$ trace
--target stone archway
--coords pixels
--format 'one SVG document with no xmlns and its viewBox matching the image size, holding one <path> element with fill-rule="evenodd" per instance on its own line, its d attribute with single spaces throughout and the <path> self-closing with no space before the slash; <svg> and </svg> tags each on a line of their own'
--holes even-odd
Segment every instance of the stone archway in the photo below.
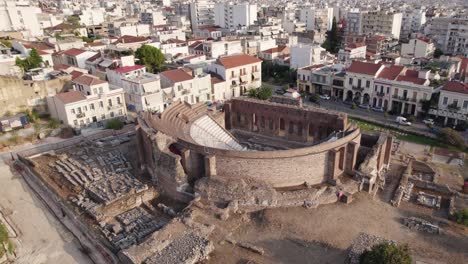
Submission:
<svg viewBox="0 0 468 264">
<path fill-rule="evenodd" d="M 360 104 L 361 100 L 361 94 L 360 92 L 356 92 L 354 95 L 353 99 L 354 103 Z"/>
<path fill-rule="evenodd" d="M 345 102 L 346 101 L 347 101 L 351 102 L 353 99 L 353 92 L 351 91 L 347 91 L 346 96 Z"/>
<path fill-rule="evenodd" d="M 363 97 L 363 104 L 368 104 L 366 105 L 370 104 L 370 95 L 366 93 L 365 93 Z"/>
</svg>

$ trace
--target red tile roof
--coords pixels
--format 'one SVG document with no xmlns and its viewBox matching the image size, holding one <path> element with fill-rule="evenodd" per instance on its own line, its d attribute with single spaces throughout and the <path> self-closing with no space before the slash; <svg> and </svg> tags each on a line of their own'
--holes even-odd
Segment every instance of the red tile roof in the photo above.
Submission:
<svg viewBox="0 0 468 264">
<path fill-rule="evenodd" d="M 196 41 L 190 45 L 189 44 L 189 48 L 193 49 L 194 48 L 203 43 L 199 42 L 201 41 Z"/>
<path fill-rule="evenodd" d="M 57 64 L 59 65 L 55 65 L 53 66 L 54 70 L 58 71 L 61 70 L 65 70 L 71 67 L 71 66 L 63 64 Z"/>
<path fill-rule="evenodd" d="M 227 69 L 232 68 L 238 67 L 255 63 L 263 62 L 259 59 L 245 54 L 239 54 L 241 55 L 236 55 L 219 58 L 217 61 L 217 63 L 223 66 Z"/>
<path fill-rule="evenodd" d="M 59 93 L 56 95 L 58 99 L 64 103 L 65 104 L 81 101 L 86 99 L 86 98 L 82 92 L 78 91 L 68 91 L 70 92 Z"/>
<path fill-rule="evenodd" d="M 192 76 L 182 69 L 174 69 L 176 70 L 171 70 L 162 72 L 161 75 L 162 75 L 174 83 L 176 83 L 191 80 L 193 79 L 193 76 Z"/>
<path fill-rule="evenodd" d="M 394 80 L 400 75 L 404 68 L 404 66 L 396 65 L 391 65 L 391 66 L 383 68 L 383 70 L 379 73 L 378 78 L 390 80 Z"/>
<path fill-rule="evenodd" d="M 84 73 L 80 71 L 78 71 L 74 70 L 70 72 L 70 74 L 72 78 L 72 80 L 74 80 L 79 77 L 83 75 Z"/>
<path fill-rule="evenodd" d="M 135 43 L 144 42 L 148 40 L 148 38 L 146 37 L 140 37 L 124 35 L 116 40 L 113 44 L 120 44 Z"/>
<path fill-rule="evenodd" d="M 220 31 L 221 29 L 221 27 L 215 26 L 203 26 L 198 28 L 200 29 L 198 30 L 206 30 L 210 32 L 216 31 Z"/>
<path fill-rule="evenodd" d="M 278 46 L 274 48 L 268 49 L 261 52 L 268 53 L 277 53 L 285 51 L 285 49 L 288 47 L 281 45 L 279 46 Z"/>
<path fill-rule="evenodd" d="M 377 64 L 364 62 L 358 61 L 353 61 L 351 65 L 347 71 L 348 72 L 360 74 L 369 75 L 375 75 L 379 70 L 382 66 L 383 65 Z"/>
<path fill-rule="evenodd" d="M 100 79 L 94 76 L 86 74 L 84 74 L 72 80 L 74 81 L 72 82 L 88 86 L 97 85 L 107 83 L 107 82 Z"/>
<path fill-rule="evenodd" d="M 366 46 L 366 44 L 364 43 L 350 43 L 349 46 L 348 44 L 346 49 L 353 49 Z"/>
<path fill-rule="evenodd" d="M 442 90 L 447 91 L 453 92 L 457 93 L 468 94 L 468 84 L 463 83 L 454 81 L 450 81 L 446 83 L 445 82 L 444 88 L 443 86 Z"/>
<path fill-rule="evenodd" d="M 169 40 L 168 38 L 167 43 L 172 43 L 179 44 L 186 43 L 186 41 L 181 40 L 173 38 L 170 39 Z"/>
<path fill-rule="evenodd" d="M 85 50 L 74 48 L 67 50 L 62 53 L 63 54 L 67 55 L 68 56 L 75 57 L 87 51 Z"/>
<path fill-rule="evenodd" d="M 132 66 L 126 66 L 115 69 L 116 72 L 123 73 L 127 73 L 138 70 L 145 68 L 144 66 L 140 65 L 136 65 Z"/>
<path fill-rule="evenodd" d="M 407 70 L 405 73 L 405 75 L 402 75 L 398 76 L 396 80 L 398 81 L 409 82 L 419 85 L 424 85 L 424 83 L 428 80 L 417 77 L 419 76 L 419 72 L 415 70 Z"/>
<path fill-rule="evenodd" d="M 424 42 L 429 44 L 432 43 L 432 40 L 426 37 L 418 37 L 417 39 Z"/>
<path fill-rule="evenodd" d="M 225 81 L 217 77 L 212 77 L 211 80 L 212 85 L 213 84 L 217 84 Z"/>
</svg>

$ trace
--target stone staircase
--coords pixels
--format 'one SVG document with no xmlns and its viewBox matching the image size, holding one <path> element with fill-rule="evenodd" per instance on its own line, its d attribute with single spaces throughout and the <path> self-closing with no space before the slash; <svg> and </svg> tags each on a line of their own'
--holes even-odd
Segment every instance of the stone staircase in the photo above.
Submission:
<svg viewBox="0 0 468 264">
<path fill-rule="evenodd" d="M 247 149 L 240 144 L 230 133 L 223 128 L 210 117 L 206 115 L 193 122 L 190 128 L 190 135 L 193 140 L 199 144 L 209 147 L 221 149 L 243 151 Z"/>
</svg>

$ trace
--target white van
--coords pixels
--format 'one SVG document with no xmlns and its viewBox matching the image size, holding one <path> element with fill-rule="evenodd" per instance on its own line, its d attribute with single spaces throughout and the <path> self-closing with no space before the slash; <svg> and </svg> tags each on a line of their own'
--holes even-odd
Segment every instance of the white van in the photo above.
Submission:
<svg viewBox="0 0 468 264">
<path fill-rule="evenodd" d="M 396 118 L 396 122 L 399 124 L 409 126 L 411 125 L 411 122 L 407 121 L 407 119 L 405 117 L 399 116 Z"/>
</svg>

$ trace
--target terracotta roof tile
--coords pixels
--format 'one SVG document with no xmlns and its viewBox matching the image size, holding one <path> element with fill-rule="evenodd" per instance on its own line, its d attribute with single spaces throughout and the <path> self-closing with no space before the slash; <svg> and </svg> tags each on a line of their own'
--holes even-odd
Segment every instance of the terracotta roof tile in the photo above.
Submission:
<svg viewBox="0 0 468 264">
<path fill-rule="evenodd" d="M 379 73 L 378 78 L 390 80 L 394 80 L 400 75 L 404 68 L 404 66 L 396 65 L 391 65 L 391 66 L 383 68 L 381 72 Z"/>
<path fill-rule="evenodd" d="M 88 74 L 84 74 L 74 79 L 73 82 L 76 83 L 88 86 L 97 85 L 107 83 L 107 82 L 100 79 L 94 76 Z"/>
<path fill-rule="evenodd" d="M 378 64 L 363 62 L 357 61 L 353 61 L 351 65 L 347 71 L 348 72 L 360 74 L 370 75 L 374 75 L 377 74 L 382 65 Z"/>
<path fill-rule="evenodd" d="M 419 78 L 419 72 L 415 70 L 406 70 L 405 74 L 403 75 L 398 76 L 396 80 L 398 81 L 409 82 L 419 85 L 423 85 L 428 81 L 425 79 Z"/>
<path fill-rule="evenodd" d="M 148 40 L 148 38 L 146 37 L 138 37 L 134 36 L 124 35 L 116 40 L 113 44 L 122 44 L 133 43 L 144 42 Z"/>
<path fill-rule="evenodd" d="M 457 93 L 468 94 L 468 84 L 463 83 L 454 81 L 450 81 L 446 83 L 442 89 L 442 90 L 447 91 L 453 92 Z"/>
<path fill-rule="evenodd" d="M 268 49 L 261 52 L 268 53 L 277 53 L 282 52 L 288 47 L 281 45 L 279 46 L 278 46 L 274 48 Z"/>
<path fill-rule="evenodd" d="M 63 54 L 67 55 L 68 56 L 75 57 L 87 51 L 85 50 L 74 48 L 67 50 L 62 53 Z"/>
<path fill-rule="evenodd" d="M 217 63 L 223 66 L 227 69 L 251 64 L 256 63 L 262 62 L 263 61 L 259 59 L 245 54 L 239 54 L 241 55 L 236 55 L 219 58 L 217 61 Z"/>
<path fill-rule="evenodd" d="M 182 69 L 174 69 L 176 70 L 171 70 L 162 72 L 161 75 L 162 75 L 174 83 L 176 83 L 191 80 L 193 79 L 193 76 L 192 76 Z"/>
<path fill-rule="evenodd" d="M 80 101 L 87 99 L 86 98 L 82 92 L 78 91 L 71 91 L 63 93 L 58 93 L 56 96 L 57 98 L 65 104 L 72 103 Z"/>
<path fill-rule="evenodd" d="M 115 69 L 116 72 L 123 73 L 127 73 L 133 71 L 139 70 L 145 68 L 144 66 L 140 65 L 135 65 L 133 66 L 126 66 Z"/>
<path fill-rule="evenodd" d="M 72 80 L 74 80 L 79 77 L 83 75 L 84 73 L 80 71 L 78 71 L 74 70 L 70 72 L 70 74 L 72 78 Z"/>
</svg>

